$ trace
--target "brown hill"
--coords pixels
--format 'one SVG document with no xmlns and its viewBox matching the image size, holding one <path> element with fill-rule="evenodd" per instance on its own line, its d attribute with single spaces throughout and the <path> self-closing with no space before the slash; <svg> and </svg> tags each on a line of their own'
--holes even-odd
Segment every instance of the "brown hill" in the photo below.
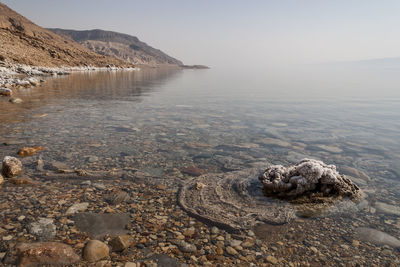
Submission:
<svg viewBox="0 0 400 267">
<path fill-rule="evenodd" d="M 86 65 L 97 66 L 105 66 L 111 64 L 119 66 L 133 66 L 118 59 L 97 54 L 78 44 L 71 40 L 66 39 L 54 33 L 35 24 L 6 6 L 0 2 L 0 60 L 7 60 L 12 62 L 30 65 L 54 67 L 55 66 L 82 66 Z"/>
<path fill-rule="evenodd" d="M 157 65 L 175 65 L 182 66 L 182 62 L 170 56 L 158 49 L 156 49 L 141 41 L 137 37 L 126 34 L 116 32 L 100 30 L 100 29 L 79 31 L 75 30 L 55 29 L 48 29 L 56 33 L 68 37 L 81 44 L 93 51 L 100 54 L 117 58 L 134 64 Z"/>
</svg>

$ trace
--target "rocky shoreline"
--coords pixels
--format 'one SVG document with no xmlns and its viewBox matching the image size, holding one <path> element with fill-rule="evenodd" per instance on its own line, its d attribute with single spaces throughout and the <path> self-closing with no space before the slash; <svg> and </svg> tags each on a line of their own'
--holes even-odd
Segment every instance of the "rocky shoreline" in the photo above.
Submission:
<svg viewBox="0 0 400 267">
<path fill-rule="evenodd" d="M 126 71 L 141 70 L 138 68 L 122 67 L 118 67 L 114 65 L 109 65 L 106 67 L 82 66 L 70 67 L 47 67 L 33 66 L 11 63 L 4 61 L 0 61 L 0 96 L 4 96 L 11 97 L 16 89 L 27 88 L 40 85 L 41 83 L 45 82 L 45 78 L 51 76 L 55 76 L 68 75 L 75 72 L 109 71 L 118 71 L 122 70 Z M 10 98 L 10 102 L 15 103 L 21 103 L 21 100 Z"/>
</svg>

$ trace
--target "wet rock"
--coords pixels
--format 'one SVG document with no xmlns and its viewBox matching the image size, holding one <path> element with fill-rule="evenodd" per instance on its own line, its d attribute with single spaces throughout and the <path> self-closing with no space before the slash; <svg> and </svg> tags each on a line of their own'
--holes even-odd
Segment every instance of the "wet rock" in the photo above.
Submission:
<svg viewBox="0 0 400 267">
<path fill-rule="evenodd" d="M 27 80 L 31 85 L 36 86 L 40 84 L 40 81 L 38 79 L 31 77 L 32 78 L 28 78 Z"/>
<path fill-rule="evenodd" d="M 390 215 L 393 215 L 400 216 L 400 207 L 392 205 L 387 204 L 382 202 L 376 202 L 375 205 L 375 209 L 379 212 Z"/>
<path fill-rule="evenodd" d="M 0 96 L 12 96 L 13 93 L 11 89 L 5 88 L 0 88 Z"/>
<path fill-rule="evenodd" d="M 178 245 L 179 248 L 182 252 L 191 253 L 195 252 L 197 249 L 195 245 L 182 240 L 182 241 L 179 242 Z"/>
<path fill-rule="evenodd" d="M 121 214 L 113 213 L 107 214 L 85 213 L 77 213 L 73 218 L 73 220 L 78 229 L 89 234 L 92 238 L 101 238 L 107 234 L 111 236 L 116 236 L 125 234 L 127 232 L 126 227 L 130 222 L 130 218 L 129 214 Z"/>
<path fill-rule="evenodd" d="M 8 181 L 12 184 L 19 186 L 20 185 L 36 185 L 37 183 L 31 179 L 26 177 L 18 178 L 14 178 L 16 177 L 9 179 Z"/>
<path fill-rule="evenodd" d="M 45 265 L 52 266 L 59 266 L 70 265 L 79 262 L 80 258 L 74 251 L 71 247 L 65 244 L 54 242 L 39 242 L 37 243 L 23 243 L 17 244 L 15 248 L 5 260 L 6 264 L 11 264 L 26 267 L 41 266 Z"/>
<path fill-rule="evenodd" d="M 318 191 L 324 195 L 337 195 L 342 197 L 346 197 L 357 200 L 361 199 L 361 190 L 350 180 L 336 171 L 336 167 L 333 165 L 326 165 L 321 161 L 310 159 L 304 159 L 295 165 L 287 167 L 280 165 L 275 165 L 268 168 L 259 176 L 259 179 L 263 185 L 263 191 L 268 196 L 289 197 L 287 198 L 297 197 L 309 192 L 315 192 L 318 186 Z"/>
<path fill-rule="evenodd" d="M 356 234 L 359 240 L 372 243 L 372 244 L 379 245 L 387 245 L 393 247 L 399 248 L 400 246 L 400 240 L 388 234 L 378 230 L 370 228 L 362 227 L 356 229 Z"/>
<path fill-rule="evenodd" d="M 107 257 L 108 257 L 109 253 L 109 247 L 104 243 L 98 240 L 90 240 L 85 246 L 83 252 L 83 258 L 89 262 L 93 262 L 98 261 Z"/>
<path fill-rule="evenodd" d="M 257 143 L 268 146 L 276 146 L 286 148 L 290 147 L 292 145 L 288 142 L 280 139 L 274 138 L 264 138 L 259 140 L 255 143 Z"/>
<path fill-rule="evenodd" d="M 370 181 L 371 179 L 365 172 L 352 167 L 346 166 L 340 168 L 343 173 L 354 177 L 362 179 L 366 181 Z"/>
<path fill-rule="evenodd" d="M 36 222 L 32 222 L 28 227 L 29 232 L 34 235 L 40 240 L 47 240 L 53 238 L 56 234 L 56 227 L 53 223 L 53 220 L 48 218 L 41 218 Z"/>
<path fill-rule="evenodd" d="M 19 150 L 17 154 L 22 157 L 25 157 L 30 156 L 35 154 L 39 151 L 42 151 L 44 148 L 41 146 L 38 146 L 34 147 L 24 147 Z"/>
<path fill-rule="evenodd" d="M 7 156 L 3 159 L 2 172 L 4 176 L 10 178 L 19 175 L 22 171 L 22 164 L 20 160 L 14 157 L 8 156 Z"/>
<path fill-rule="evenodd" d="M 110 241 L 109 244 L 111 247 L 113 252 L 114 251 L 119 252 L 124 250 L 128 248 L 132 243 L 133 241 L 131 236 L 127 235 L 120 235 Z"/>
<path fill-rule="evenodd" d="M 13 104 L 19 104 L 23 102 L 23 100 L 19 98 L 15 98 L 13 97 L 9 99 L 9 102 Z"/>
<path fill-rule="evenodd" d="M 203 174 L 204 172 L 204 171 L 195 166 L 190 166 L 182 168 L 181 172 L 192 176 L 199 176 Z"/>
<path fill-rule="evenodd" d="M 88 208 L 89 204 L 88 202 L 85 202 L 81 203 L 77 203 L 68 208 L 66 212 L 66 215 L 70 215 L 75 214 L 75 213 L 84 211 Z"/>
<path fill-rule="evenodd" d="M 130 196 L 127 192 L 120 190 L 119 191 L 111 193 L 107 198 L 107 202 L 113 205 L 115 205 L 119 204 L 123 202 L 126 202 L 130 200 Z"/>
</svg>

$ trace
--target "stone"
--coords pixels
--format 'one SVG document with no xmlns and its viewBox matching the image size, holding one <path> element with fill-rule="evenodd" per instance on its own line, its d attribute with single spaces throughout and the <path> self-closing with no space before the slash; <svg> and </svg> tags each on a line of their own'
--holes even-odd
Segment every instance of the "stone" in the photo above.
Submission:
<svg viewBox="0 0 400 267">
<path fill-rule="evenodd" d="M 370 228 L 362 227 L 360 227 L 356 229 L 356 234 L 359 240 L 372 243 L 372 244 L 379 245 L 383 245 L 381 246 L 387 245 L 392 247 L 399 248 L 400 246 L 400 240 L 388 234 L 378 230 Z"/>
<path fill-rule="evenodd" d="M 320 161 L 312 159 L 304 159 L 295 165 L 287 167 L 280 165 L 274 165 L 266 169 L 263 173 L 259 175 L 259 179 L 263 186 L 263 191 L 265 195 L 292 198 L 300 196 L 310 192 L 315 192 L 318 186 L 319 192 L 326 196 L 333 195 L 337 195 L 341 197 L 347 197 L 356 200 L 361 200 L 361 191 L 351 180 L 337 172 L 335 165 L 327 165 Z"/>
<path fill-rule="evenodd" d="M 41 218 L 36 222 L 32 222 L 28 227 L 29 233 L 30 233 L 36 236 L 40 240 L 47 240 L 53 238 L 56 234 L 56 227 L 53 223 L 53 219 L 45 218 Z"/>
<path fill-rule="evenodd" d="M 105 235 L 116 236 L 122 235 L 127 233 L 126 227 L 130 222 L 130 218 L 129 214 L 125 213 L 117 214 L 119 213 L 99 214 L 86 212 L 84 213 L 78 213 L 72 218 L 76 226 L 79 230 L 87 233 L 93 238 L 99 239 L 105 236 Z"/>
<path fill-rule="evenodd" d="M 130 196 L 127 192 L 120 190 L 119 191 L 111 193 L 107 198 L 107 202 L 113 205 L 115 205 L 119 204 L 123 202 L 126 202 L 130 200 Z"/>
<path fill-rule="evenodd" d="M 22 164 L 20 160 L 14 157 L 8 156 L 6 156 L 3 160 L 2 171 L 3 175 L 8 178 L 14 177 L 18 175 L 22 172 L 23 169 Z"/>
<path fill-rule="evenodd" d="M 233 255 L 233 256 L 238 254 L 238 253 L 235 249 L 230 246 L 229 246 L 225 248 L 227 249 L 226 250 L 227 254 L 232 255 Z"/>
<path fill-rule="evenodd" d="M 199 176 L 203 174 L 204 172 L 204 171 L 195 166 L 188 166 L 183 168 L 182 168 L 181 172 L 192 176 Z"/>
<path fill-rule="evenodd" d="M 88 241 L 84 248 L 83 253 L 83 258 L 88 261 L 91 262 L 95 262 L 105 258 L 108 257 L 109 253 L 109 247 L 104 243 L 98 240 L 92 240 Z"/>
<path fill-rule="evenodd" d="M 35 154 L 39 151 L 42 151 L 44 148 L 41 146 L 38 146 L 34 147 L 24 147 L 19 150 L 17 154 L 22 157 L 25 157 L 30 156 Z"/>
<path fill-rule="evenodd" d="M 274 257 L 269 255 L 269 256 L 266 257 L 266 259 L 269 263 L 274 264 L 274 265 L 278 263 L 278 260 Z"/>
<path fill-rule="evenodd" d="M 197 182 L 195 185 L 196 190 L 200 190 L 204 188 L 206 185 L 200 182 Z"/>
<path fill-rule="evenodd" d="M 31 85 L 36 86 L 40 84 L 40 81 L 38 79 L 31 77 L 32 78 L 28 78 L 28 81 Z"/>
<path fill-rule="evenodd" d="M 72 205 L 72 206 L 67 209 L 66 214 L 67 215 L 72 215 L 78 212 L 80 212 L 84 211 L 88 208 L 89 204 L 88 202 L 84 202 L 80 203 L 77 203 Z"/>
<path fill-rule="evenodd" d="M 400 207 L 392 205 L 387 204 L 383 202 L 376 202 L 375 204 L 375 208 L 378 212 L 390 215 L 393 215 L 400 216 Z"/>
<path fill-rule="evenodd" d="M 137 267 L 138 265 L 136 263 L 132 262 L 126 262 L 124 265 L 124 267 Z"/>
<path fill-rule="evenodd" d="M 128 235 L 121 235 L 116 237 L 109 242 L 110 247 L 111 245 L 112 251 L 120 252 L 128 248 L 129 248 L 133 241 L 132 237 Z"/>
<path fill-rule="evenodd" d="M 4 180 L 4 178 L 0 173 L 0 185 L 3 184 Z"/>
<path fill-rule="evenodd" d="M 31 179 L 26 177 L 19 178 L 15 177 L 11 179 L 9 179 L 9 182 L 15 185 L 35 185 L 38 184 Z"/>
<path fill-rule="evenodd" d="M 15 98 L 13 97 L 9 99 L 9 102 L 13 104 L 19 104 L 23 102 L 23 100 L 19 98 Z"/>
<path fill-rule="evenodd" d="M 0 88 L 0 96 L 12 96 L 13 92 L 11 89 L 5 88 Z"/>
<path fill-rule="evenodd" d="M 219 229 L 215 226 L 214 225 L 211 229 L 211 233 L 214 234 L 218 234 L 219 233 Z"/>
<path fill-rule="evenodd" d="M 54 242 L 38 242 L 36 243 L 23 243 L 17 244 L 13 252 L 15 255 L 15 261 L 14 263 L 11 257 L 4 260 L 9 264 L 13 264 L 24 267 L 37 266 L 47 265 L 50 266 L 60 266 L 71 265 L 80 261 L 80 257 L 76 254 L 72 248 L 66 244 Z"/>
<path fill-rule="evenodd" d="M 185 241 L 181 240 L 178 244 L 179 249 L 183 252 L 190 253 L 192 253 L 196 251 L 197 249 L 195 245 L 193 244 L 191 244 Z"/>
</svg>

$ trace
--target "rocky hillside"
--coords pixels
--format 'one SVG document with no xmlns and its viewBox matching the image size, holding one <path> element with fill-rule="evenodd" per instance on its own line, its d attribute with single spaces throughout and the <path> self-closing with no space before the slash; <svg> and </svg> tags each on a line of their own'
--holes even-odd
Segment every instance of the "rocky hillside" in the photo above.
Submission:
<svg viewBox="0 0 400 267">
<path fill-rule="evenodd" d="M 53 32 L 70 38 L 75 41 L 85 46 L 91 50 L 102 55 L 111 56 L 135 64 L 158 65 L 168 64 L 171 65 L 183 65 L 182 62 L 166 54 L 160 50 L 154 48 L 141 41 L 137 37 L 111 31 L 97 30 L 90 30 L 82 31 L 58 29 L 48 29 Z"/>
<path fill-rule="evenodd" d="M 131 65 L 120 60 L 102 55 L 96 54 L 70 39 L 67 39 L 37 25 L 32 22 L 1 3 L 0 4 L 0 60 L 30 65 L 53 67 L 56 66 L 82 66 L 86 65 L 97 66 L 105 66 L 110 64 L 120 66 L 126 66 Z"/>
</svg>

